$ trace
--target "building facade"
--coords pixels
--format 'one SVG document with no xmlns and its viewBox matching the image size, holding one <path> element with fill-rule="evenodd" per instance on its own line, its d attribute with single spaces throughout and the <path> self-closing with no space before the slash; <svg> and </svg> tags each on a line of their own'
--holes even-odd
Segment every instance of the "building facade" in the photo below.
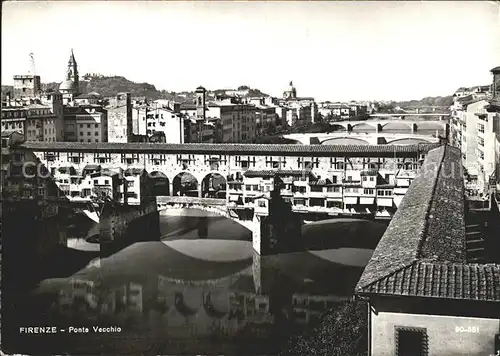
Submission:
<svg viewBox="0 0 500 356">
<path fill-rule="evenodd" d="M 294 212 L 310 214 L 361 216 L 389 219 L 395 212 L 415 175 L 428 149 L 438 145 L 385 146 L 331 146 L 261 145 L 231 145 L 217 144 L 183 145 L 161 144 L 154 145 L 142 144 L 97 143 L 81 145 L 77 143 L 43 144 L 26 142 L 20 149 L 31 151 L 48 167 L 55 168 L 71 166 L 80 176 L 87 165 L 97 165 L 109 169 L 143 169 L 158 178 L 167 188 L 159 195 L 170 196 L 185 195 L 199 197 L 225 198 L 228 206 L 238 210 L 250 210 L 265 215 L 274 175 L 282 179 L 281 195 L 291 204 Z"/>
<path fill-rule="evenodd" d="M 298 97 L 296 88 L 293 86 L 293 82 L 289 82 L 289 88 L 283 92 L 283 99 L 279 100 L 279 105 L 287 108 L 286 117 L 287 126 L 300 126 L 314 123 L 318 113 L 318 106 L 314 99 L 310 97 Z"/>
<path fill-rule="evenodd" d="M 116 97 L 110 102 L 110 106 L 106 108 L 108 113 L 108 142 L 126 143 L 131 142 L 131 138 L 133 134 L 132 105 L 130 93 L 118 93 Z"/>
<path fill-rule="evenodd" d="M 496 144 L 497 137 L 500 132 L 500 96 L 497 89 L 500 74 L 498 67 L 491 70 L 493 76 L 492 95 L 478 98 L 474 98 L 472 95 L 457 97 L 452 107 L 452 113 L 450 127 L 450 144 L 461 149 L 462 161 L 468 175 L 468 186 L 473 195 L 484 196 L 489 196 L 489 191 L 491 187 L 490 181 L 495 185 L 499 183 L 498 177 L 499 153 Z"/>
<path fill-rule="evenodd" d="M 78 106 L 66 106 L 64 109 L 64 141 L 69 142 L 108 142 L 108 128 L 107 111 L 99 105 L 93 104 L 82 104 Z"/>
<path fill-rule="evenodd" d="M 63 105 L 62 95 L 57 93 L 52 93 L 25 100 L 21 103 L 7 101 L 6 106 L 2 106 L 2 113 L 1 126 L 2 130 L 16 130 L 25 136 L 25 139 L 29 141 L 36 141 L 55 142 L 64 140 Z"/>
<path fill-rule="evenodd" d="M 188 126 L 185 122 L 184 117 L 180 112 L 175 112 L 167 107 L 157 106 L 153 106 L 146 103 L 142 103 L 139 105 L 134 106 L 132 110 L 133 132 L 136 135 L 143 135 L 149 137 L 156 135 L 160 135 L 165 138 L 164 143 L 169 143 L 178 144 L 185 143 L 185 127 Z"/>
<path fill-rule="evenodd" d="M 29 75 L 15 75 L 13 78 L 14 86 L 13 99 L 31 98 L 37 96 L 41 94 L 41 81 L 40 76 L 36 75 L 32 75 L 28 74 Z"/>
</svg>

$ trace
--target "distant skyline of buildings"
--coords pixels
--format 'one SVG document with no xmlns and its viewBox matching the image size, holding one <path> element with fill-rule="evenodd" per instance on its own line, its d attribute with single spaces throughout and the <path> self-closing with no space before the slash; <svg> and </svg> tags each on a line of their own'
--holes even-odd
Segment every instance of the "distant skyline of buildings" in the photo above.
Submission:
<svg viewBox="0 0 500 356">
<path fill-rule="evenodd" d="M 314 101 L 320 103 L 336 103 L 361 102 L 365 103 L 370 102 L 380 102 L 384 103 L 389 102 L 418 101 L 428 97 L 436 97 L 457 96 L 467 95 L 473 92 L 484 91 L 486 87 L 492 86 L 484 83 L 491 82 L 491 79 L 483 82 L 477 82 L 468 86 L 461 86 L 441 95 L 429 95 L 425 94 L 421 97 L 417 97 L 401 100 L 390 98 L 379 99 L 375 98 L 349 98 L 351 99 L 323 98 Z M 258 90 L 270 97 L 277 98 L 281 98 L 281 94 L 291 90 L 290 86 L 295 80 L 290 78 L 288 87 L 283 86 L 284 91 L 279 93 L 275 92 L 267 92 L 259 86 L 252 86 L 242 83 L 234 87 L 230 87 L 218 86 L 207 89 L 207 93 L 214 93 L 220 91 L 225 91 L 225 95 L 239 97 L 248 96 L 249 90 Z M 153 81 L 140 82 L 132 80 L 128 76 L 123 73 L 107 74 L 86 72 L 83 76 L 79 77 L 77 72 L 75 77 L 79 82 L 87 81 L 93 76 L 102 78 L 105 77 L 122 77 L 136 84 L 150 84 L 159 92 L 165 91 L 169 93 L 181 94 L 184 93 L 193 93 L 194 89 L 185 88 L 180 90 L 176 90 L 169 88 L 160 88 L 155 85 Z M 45 85 L 51 83 L 57 83 L 61 80 L 41 80 L 45 77 L 38 71 L 34 74 L 27 64 L 25 74 L 15 74 L 10 80 L 10 82 L 3 82 L 8 79 L 2 78 L 2 86 L 16 86 L 14 77 L 27 76 L 32 76 L 39 77 L 39 85 L 41 90 Z M 67 71 L 65 80 L 66 86 L 73 74 Z M 34 58 L 34 53 L 30 53 L 27 58 Z M 240 90 L 239 87 L 246 87 L 249 89 Z M 71 49 L 71 56 L 74 59 L 73 49 Z M 64 88 L 62 92 L 70 92 L 73 88 L 69 91 Z M 34 63 L 30 66 L 34 69 Z M 68 64 L 71 65 L 71 58 Z M 310 99 L 316 99 L 311 96 Z M 78 85 L 74 88 L 78 89 Z"/>
<path fill-rule="evenodd" d="M 47 3 L 3 3 L 2 60 L 2 77 L 5 84 L 15 74 L 24 72 L 29 62 L 29 53 L 34 53 L 36 69 L 48 81 L 59 81 L 64 74 L 61 70 L 70 47 L 84 66 L 80 73 L 116 73 L 136 82 L 148 82 L 161 89 L 178 92 L 202 85 L 206 88 L 236 88 L 240 85 L 247 85 L 278 97 L 290 79 L 305 94 L 319 100 L 417 100 L 427 96 L 445 96 L 462 86 L 482 85 L 490 81 L 487 70 L 495 66 L 500 54 L 500 21 L 497 3 L 481 2 L 245 2 L 223 3 L 191 2 L 173 3 L 169 2 L 147 3 L 134 2 L 80 3 L 67 2 Z M 475 50 L 453 57 L 453 49 L 462 48 L 465 38 L 456 34 L 463 33 L 463 23 L 468 23 L 466 37 L 473 40 Z M 41 29 L 47 33 L 57 33 L 56 41 L 35 41 L 33 35 Z M 165 34 L 167 46 L 160 46 L 156 34 Z M 98 38 L 107 40 L 94 41 L 90 51 L 88 40 Z M 139 44 L 144 50 L 131 50 Z M 63 30 L 70 27 L 76 31 Z"/>
</svg>

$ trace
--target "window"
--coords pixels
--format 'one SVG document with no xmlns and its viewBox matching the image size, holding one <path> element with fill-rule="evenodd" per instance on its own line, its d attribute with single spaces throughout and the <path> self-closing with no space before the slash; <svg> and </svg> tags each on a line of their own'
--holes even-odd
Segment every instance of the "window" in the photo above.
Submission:
<svg viewBox="0 0 500 356">
<path fill-rule="evenodd" d="M 395 351 L 396 356 L 428 356 L 428 349 L 427 336 L 426 329 L 420 328 L 414 328 L 396 327 L 395 329 L 396 353 Z"/>
<path fill-rule="evenodd" d="M 364 190 L 364 194 L 371 195 L 375 194 L 374 193 L 374 189 L 370 189 L 366 188 Z"/>
<path fill-rule="evenodd" d="M 134 153 L 132 154 L 128 153 L 126 154 L 121 154 L 121 163 L 131 164 L 135 163 L 139 163 L 139 154 Z"/>
<path fill-rule="evenodd" d="M 266 201 L 260 200 L 258 202 L 258 206 L 264 208 L 266 207 Z"/>
<path fill-rule="evenodd" d="M 82 162 L 83 162 L 84 158 L 84 153 L 68 153 L 68 161 L 74 163 L 78 164 Z"/>
<path fill-rule="evenodd" d="M 97 163 L 107 163 L 111 162 L 112 156 L 111 158 L 111 154 L 107 153 L 95 153 L 94 156 L 94 162 Z"/>
</svg>

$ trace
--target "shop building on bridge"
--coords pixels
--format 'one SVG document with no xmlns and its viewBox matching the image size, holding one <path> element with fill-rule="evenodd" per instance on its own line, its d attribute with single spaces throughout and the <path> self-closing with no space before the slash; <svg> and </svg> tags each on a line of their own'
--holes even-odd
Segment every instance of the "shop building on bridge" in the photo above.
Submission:
<svg viewBox="0 0 500 356">
<path fill-rule="evenodd" d="M 184 196 L 226 199 L 227 205 L 236 209 L 250 209 L 265 215 L 274 175 L 278 176 L 282 181 L 281 193 L 285 200 L 292 203 L 293 211 L 303 213 L 318 213 L 334 215 L 360 215 L 390 218 L 400 203 L 428 151 L 438 144 L 397 146 L 330 146 L 207 144 L 174 145 L 166 144 L 70 143 L 58 143 L 48 144 L 27 142 L 14 149 L 32 154 L 59 180 L 77 182 L 67 191 L 69 198 L 90 199 L 88 192 L 90 181 L 82 180 L 88 167 L 95 167 L 96 173 L 108 170 L 112 171 L 141 170 L 147 172 L 152 188 L 143 187 L 136 193 L 140 196 L 149 189 L 154 189 L 153 194 L 159 196 Z M 71 166 L 72 174 L 64 176 L 60 170 Z"/>
</svg>

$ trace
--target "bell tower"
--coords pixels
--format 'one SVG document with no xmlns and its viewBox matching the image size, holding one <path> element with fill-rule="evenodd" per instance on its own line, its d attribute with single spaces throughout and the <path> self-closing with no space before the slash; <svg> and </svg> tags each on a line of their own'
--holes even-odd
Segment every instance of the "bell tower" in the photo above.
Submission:
<svg viewBox="0 0 500 356">
<path fill-rule="evenodd" d="M 201 86 L 197 88 L 195 92 L 196 96 L 196 104 L 197 118 L 205 120 L 206 118 L 206 113 L 205 115 L 206 107 L 206 89 Z"/>
<path fill-rule="evenodd" d="M 70 57 L 68 63 L 67 73 L 66 80 L 71 80 L 74 84 L 75 91 L 78 93 L 79 91 L 79 79 L 78 68 L 76 60 L 73 51 L 71 48 L 71 52 Z"/>
</svg>

